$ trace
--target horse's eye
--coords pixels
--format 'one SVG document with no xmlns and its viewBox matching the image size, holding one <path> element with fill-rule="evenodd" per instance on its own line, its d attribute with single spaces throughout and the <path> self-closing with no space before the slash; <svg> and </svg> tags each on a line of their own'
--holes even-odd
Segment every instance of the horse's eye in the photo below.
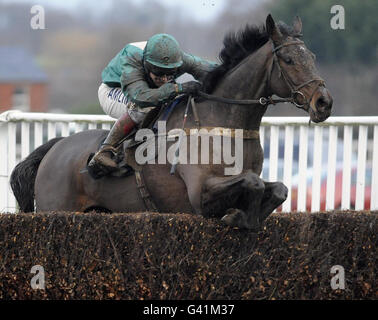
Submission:
<svg viewBox="0 0 378 320">
<path fill-rule="evenodd" d="M 285 58 L 284 59 L 285 63 L 288 64 L 293 65 L 294 63 L 294 61 L 289 57 Z"/>
</svg>

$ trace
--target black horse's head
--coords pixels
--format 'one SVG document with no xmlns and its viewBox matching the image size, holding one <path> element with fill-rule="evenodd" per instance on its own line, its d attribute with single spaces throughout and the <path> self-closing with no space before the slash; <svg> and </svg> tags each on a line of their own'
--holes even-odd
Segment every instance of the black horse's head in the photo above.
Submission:
<svg viewBox="0 0 378 320">
<path fill-rule="evenodd" d="M 272 92 L 282 97 L 292 97 L 295 104 L 309 113 L 310 119 L 314 122 L 321 122 L 325 120 L 330 116 L 332 107 L 333 99 L 325 85 L 324 81 L 318 74 L 315 64 L 315 56 L 305 45 L 301 39 L 302 23 L 299 17 L 295 17 L 292 28 L 282 23 L 276 24 L 270 14 L 266 20 L 266 29 L 272 45 L 273 62 L 272 66 L 271 85 Z"/>
</svg>

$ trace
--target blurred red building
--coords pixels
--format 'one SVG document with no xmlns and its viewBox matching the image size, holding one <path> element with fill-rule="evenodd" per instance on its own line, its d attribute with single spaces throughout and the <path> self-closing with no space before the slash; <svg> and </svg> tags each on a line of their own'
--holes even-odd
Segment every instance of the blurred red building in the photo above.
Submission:
<svg viewBox="0 0 378 320">
<path fill-rule="evenodd" d="M 32 55 L 23 48 L 19 47 L 0 47 L 0 113 L 12 109 L 24 111 L 46 112 L 48 107 L 47 98 L 47 86 L 48 80 L 47 76 L 36 63 Z"/>
</svg>

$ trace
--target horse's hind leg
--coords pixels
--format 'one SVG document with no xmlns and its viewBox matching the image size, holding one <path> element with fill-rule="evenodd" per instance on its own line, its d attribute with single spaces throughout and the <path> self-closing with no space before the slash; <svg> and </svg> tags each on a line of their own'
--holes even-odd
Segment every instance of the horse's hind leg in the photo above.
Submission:
<svg viewBox="0 0 378 320">
<path fill-rule="evenodd" d="M 261 215 L 260 210 L 265 190 L 265 185 L 261 178 L 250 170 L 237 176 L 225 177 L 210 177 L 205 182 L 202 191 L 202 213 L 205 215 L 215 215 L 220 213 L 225 214 L 222 219 L 227 225 L 238 227 L 252 229 L 258 229 L 261 222 Z"/>
</svg>

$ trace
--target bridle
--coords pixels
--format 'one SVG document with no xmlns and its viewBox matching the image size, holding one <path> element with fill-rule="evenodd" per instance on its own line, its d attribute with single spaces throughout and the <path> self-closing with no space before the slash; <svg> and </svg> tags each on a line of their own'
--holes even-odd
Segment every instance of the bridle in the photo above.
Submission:
<svg viewBox="0 0 378 320">
<path fill-rule="evenodd" d="M 281 66 L 277 55 L 277 51 L 286 46 L 304 44 L 301 40 L 287 42 L 276 47 L 271 39 L 273 57 L 267 81 L 270 86 L 271 81 L 271 77 L 273 70 L 273 65 L 276 64 L 279 72 L 279 77 L 282 77 L 291 92 L 291 97 L 287 98 L 277 98 L 273 99 L 272 96 L 266 97 L 262 97 L 256 100 L 238 100 L 215 96 L 200 91 L 198 95 L 206 99 L 231 104 L 240 104 L 244 105 L 257 104 L 264 106 L 271 104 L 275 104 L 279 102 L 288 102 L 292 103 L 297 107 L 308 111 L 311 106 L 310 103 L 316 90 L 321 86 L 326 86 L 324 81 L 321 77 L 311 79 L 297 86 L 290 78 Z M 189 96 L 184 116 L 182 128 L 182 132 L 191 134 L 189 130 L 194 128 L 185 128 L 185 125 L 188 113 L 189 107 L 191 104 L 193 111 L 194 119 L 197 125 L 197 129 L 204 128 L 200 126 L 200 122 L 196 105 L 193 98 Z M 299 90 L 315 81 L 318 81 L 318 85 L 314 90 L 308 100 L 307 100 L 305 95 Z M 258 140 L 260 137 L 259 130 L 244 130 L 243 137 L 243 139 L 247 139 Z M 179 156 L 179 148 L 181 143 L 181 139 L 179 139 L 175 155 L 175 159 L 173 162 L 170 173 L 174 175 Z M 298 95 L 304 99 L 305 103 L 302 104 L 298 103 L 297 99 Z M 208 129 L 224 129 L 231 130 L 233 129 L 218 127 L 206 127 Z M 244 136 L 245 132 L 248 136 Z"/>
<path fill-rule="evenodd" d="M 308 111 L 310 106 L 310 103 L 317 89 L 321 86 L 325 86 L 325 81 L 319 77 L 311 79 L 297 86 L 290 78 L 281 66 L 278 59 L 277 53 L 281 48 L 292 45 L 297 45 L 304 44 L 304 42 L 299 40 L 295 41 L 291 41 L 287 42 L 275 47 L 273 42 L 274 41 L 270 40 L 272 47 L 271 51 L 273 55 L 272 64 L 270 68 L 270 72 L 268 74 L 268 82 L 270 83 L 271 79 L 271 75 L 273 71 L 273 65 L 277 66 L 279 72 L 279 76 L 283 78 L 286 84 L 291 92 L 291 96 L 288 98 L 272 98 L 272 96 L 266 97 L 262 97 L 258 99 L 246 100 L 231 99 L 212 95 L 200 91 L 198 95 L 206 99 L 230 104 L 237 104 L 244 105 L 259 104 L 263 106 L 267 106 L 273 104 L 284 102 L 292 103 L 298 108 Z M 299 90 L 315 81 L 318 81 L 318 85 L 313 91 L 309 99 L 307 100 L 305 95 Z M 297 99 L 300 95 L 306 103 L 300 104 Z M 301 35 L 294 35 L 295 38 Z"/>
<path fill-rule="evenodd" d="M 281 48 L 292 45 L 300 45 L 305 43 L 299 40 L 287 42 L 276 47 L 275 47 L 273 42 L 274 41 L 270 40 L 272 46 L 273 60 L 271 69 L 268 80 L 270 82 L 271 75 L 273 68 L 273 63 L 277 66 L 279 73 L 279 77 L 282 77 L 284 79 L 285 83 L 289 88 L 291 92 L 291 96 L 290 101 L 292 103 L 297 107 L 303 109 L 307 111 L 310 107 L 310 103 L 317 89 L 321 86 L 325 86 L 325 82 L 322 78 L 318 77 L 317 78 L 313 78 L 297 86 L 290 78 L 285 71 L 281 66 L 278 58 L 277 53 Z M 318 85 L 313 91 L 308 100 L 305 95 L 299 90 L 315 81 L 318 81 Z M 301 96 L 304 102 L 305 103 L 298 103 L 297 96 Z"/>
</svg>

